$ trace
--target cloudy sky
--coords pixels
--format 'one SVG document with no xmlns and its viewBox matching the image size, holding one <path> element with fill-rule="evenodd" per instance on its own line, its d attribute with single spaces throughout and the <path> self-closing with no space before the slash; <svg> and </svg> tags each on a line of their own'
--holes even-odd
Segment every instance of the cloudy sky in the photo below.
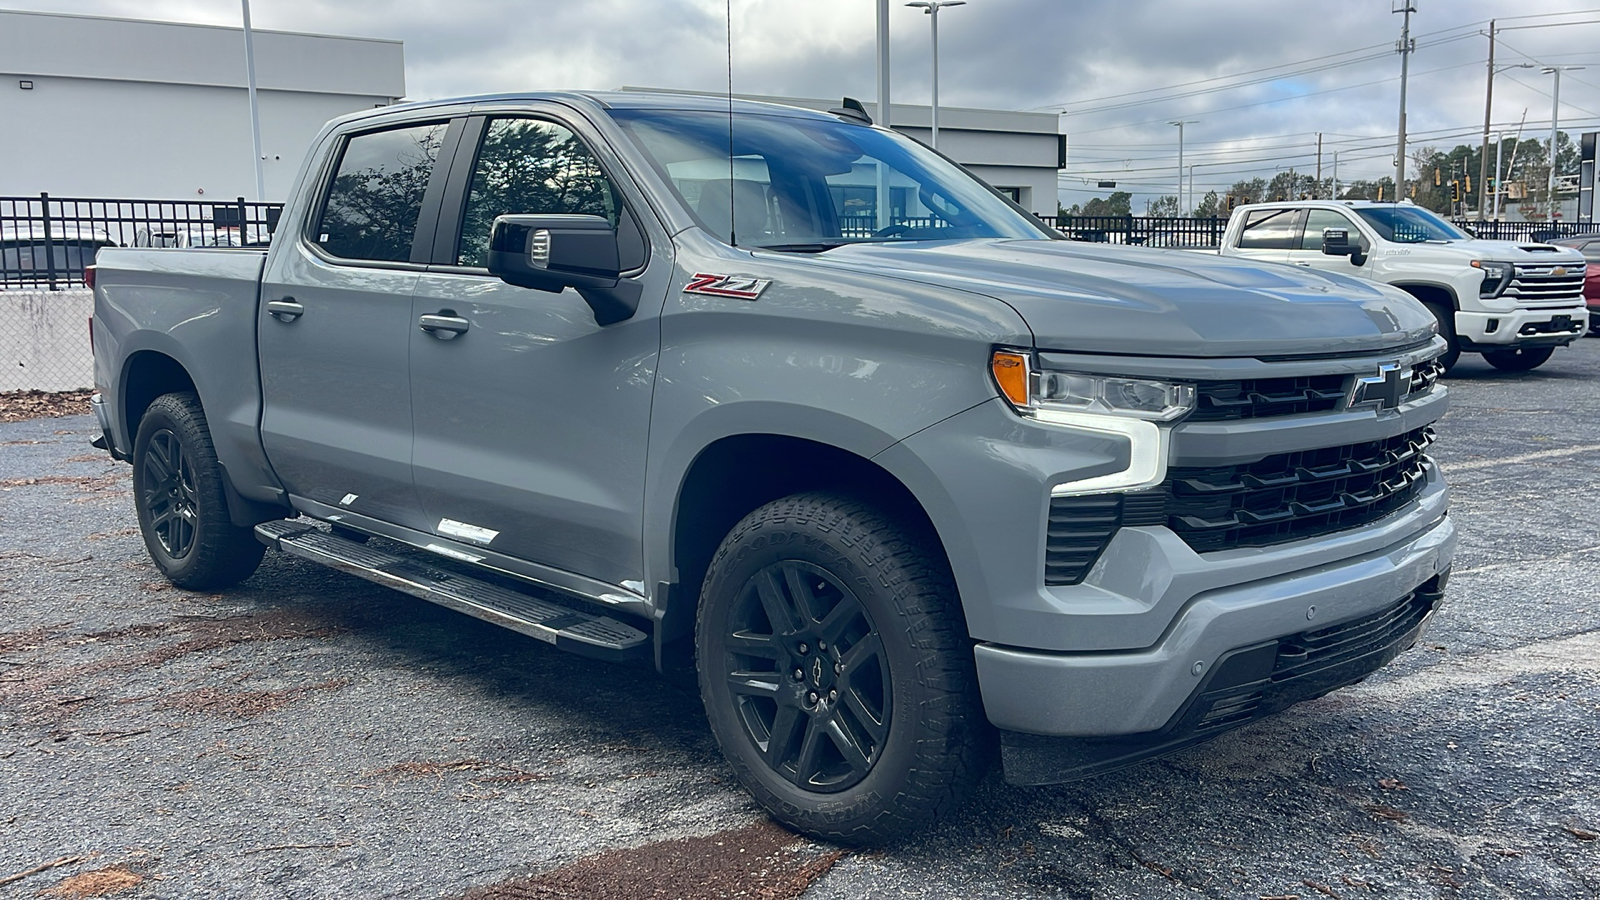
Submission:
<svg viewBox="0 0 1600 900">
<path fill-rule="evenodd" d="M 1292 166 L 1306 172 L 1316 167 L 1316 132 L 1323 133 L 1325 176 L 1338 149 L 1343 180 L 1391 173 L 1399 85 L 1397 0 L 970 0 L 940 14 L 942 104 L 1058 112 L 1071 149 L 1061 197 L 1069 205 L 1100 193 L 1093 181 L 1113 178 L 1142 198 L 1175 191 L 1176 131 L 1168 120 L 1196 120 L 1186 128 L 1186 162 L 1193 164 L 1196 193 Z M 413 99 L 522 88 L 604 89 L 627 85 L 721 91 L 727 77 L 725 0 L 257 0 L 251 14 L 257 28 L 403 39 L 409 94 Z M 1417 51 L 1412 57 L 1407 121 L 1412 143 L 1448 148 L 1481 139 L 1488 20 L 1499 19 L 1497 63 L 1590 66 L 1562 75 L 1560 123 L 1573 133 L 1600 128 L 1600 0 L 1411 0 Z M 741 93 L 873 99 L 875 93 L 873 0 L 732 0 L 733 89 Z M 238 25 L 239 6 L 226 0 L 10 0 L 16 8 L 229 25 Z M 926 103 L 930 94 L 928 17 L 893 0 L 891 18 L 895 101 Z M 1516 68 L 1496 76 L 1494 126 L 1515 133 L 1526 112 L 1525 136 L 1545 137 L 1550 126 L 1552 77 L 1535 68 Z"/>
</svg>

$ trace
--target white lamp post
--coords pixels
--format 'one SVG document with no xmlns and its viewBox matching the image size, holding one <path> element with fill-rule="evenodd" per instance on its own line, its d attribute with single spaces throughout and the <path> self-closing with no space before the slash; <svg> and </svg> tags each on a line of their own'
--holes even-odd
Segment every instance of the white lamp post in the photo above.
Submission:
<svg viewBox="0 0 1600 900">
<path fill-rule="evenodd" d="M 938 69 L 938 13 L 941 8 L 964 5 L 967 0 L 918 0 L 909 3 L 905 6 L 922 9 L 926 15 L 930 16 L 932 45 L 932 85 L 931 108 L 931 146 L 937 149 L 938 133 L 938 112 L 939 108 L 938 91 L 939 80 Z"/>
<path fill-rule="evenodd" d="M 1184 129 L 1187 124 L 1195 124 L 1198 120 L 1177 120 L 1167 123 L 1175 126 L 1179 129 L 1178 148 L 1178 177 L 1177 190 L 1178 211 L 1181 216 L 1185 205 L 1183 201 L 1184 189 Z"/>
<path fill-rule="evenodd" d="M 1547 188 L 1550 207 L 1550 221 L 1554 226 L 1558 208 L 1555 191 L 1557 155 L 1560 80 L 1562 71 L 1582 70 L 1583 66 L 1550 66 L 1542 70 L 1544 74 L 1553 74 L 1554 78 L 1551 128 L 1549 147 L 1549 171 Z"/>
</svg>

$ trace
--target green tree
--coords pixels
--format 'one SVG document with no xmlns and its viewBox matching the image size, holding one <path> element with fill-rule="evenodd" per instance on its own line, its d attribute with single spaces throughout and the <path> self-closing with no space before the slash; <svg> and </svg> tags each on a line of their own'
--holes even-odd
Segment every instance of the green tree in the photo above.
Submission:
<svg viewBox="0 0 1600 900">
<path fill-rule="evenodd" d="M 1226 215 L 1227 211 L 1218 193 L 1214 190 L 1209 190 L 1195 210 L 1195 218 L 1205 218 L 1215 216 Z"/>
<path fill-rule="evenodd" d="M 1163 195 L 1153 201 L 1147 202 L 1147 215 L 1155 217 L 1177 217 L 1180 213 L 1177 197 L 1170 195 Z"/>
<path fill-rule="evenodd" d="M 1124 191 L 1115 191 L 1107 198 L 1093 198 L 1086 202 L 1078 214 L 1088 216 L 1126 216 L 1131 215 L 1131 193 Z"/>
<path fill-rule="evenodd" d="M 1228 192 L 1238 205 L 1261 202 L 1266 198 L 1267 181 L 1259 177 L 1248 180 L 1242 180 L 1235 182 Z"/>
</svg>

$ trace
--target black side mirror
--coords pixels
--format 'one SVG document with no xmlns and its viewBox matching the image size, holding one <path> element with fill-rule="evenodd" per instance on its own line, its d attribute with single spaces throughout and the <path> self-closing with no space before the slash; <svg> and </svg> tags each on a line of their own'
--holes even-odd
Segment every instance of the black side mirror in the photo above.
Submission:
<svg viewBox="0 0 1600 900">
<path fill-rule="evenodd" d="M 568 287 L 576 288 L 594 312 L 596 322 L 602 326 L 625 320 L 635 314 L 640 296 L 639 284 L 621 278 L 621 251 L 617 232 L 604 217 L 590 215 L 501 215 L 492 222 L 488 260 L 489 272 L 512 285 L 557 293 Z"/>
<path fill-rule="evenodd" d="M 1321 252 L 1326 255 L 1335 256 L 1350 256 L 1352 264 L 1358 266 L 1363 265 L 1366 259 L 1362 246 L 1359 240 L 1352 242 L 1347 229 L 1329 228 L 1324 230 Z"/>
</svg>

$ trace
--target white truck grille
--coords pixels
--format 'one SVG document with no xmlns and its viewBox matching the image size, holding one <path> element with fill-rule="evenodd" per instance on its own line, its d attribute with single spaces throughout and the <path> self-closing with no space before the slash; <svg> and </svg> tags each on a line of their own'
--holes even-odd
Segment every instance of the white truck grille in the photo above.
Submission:
<svg viewBox="0 0 1600 900">
<path fill-rule="evenodd" d="M 1585 269 L 1584 265 L 1516 265 L 1513 280 L 1501 296 L 1520 299 L 1525 303 L 1573 304 L 1581 303 Z"/>
</svg>

